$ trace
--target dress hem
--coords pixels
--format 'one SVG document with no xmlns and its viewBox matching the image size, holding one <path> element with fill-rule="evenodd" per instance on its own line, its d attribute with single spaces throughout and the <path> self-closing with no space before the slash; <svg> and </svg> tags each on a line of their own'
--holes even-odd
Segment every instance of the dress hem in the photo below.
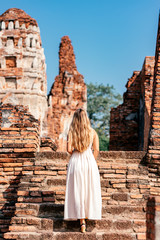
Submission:
<svg viewBox="0 0 160 240">
<path fill-rule="evenodd" d="M 77 218 L 64 218 L 65 221 L 75 221 L 81 219 L 94 220 L 101 220 L 103 218 L 92 218 L 84 217 L 81 217 Z"/>
</svg>

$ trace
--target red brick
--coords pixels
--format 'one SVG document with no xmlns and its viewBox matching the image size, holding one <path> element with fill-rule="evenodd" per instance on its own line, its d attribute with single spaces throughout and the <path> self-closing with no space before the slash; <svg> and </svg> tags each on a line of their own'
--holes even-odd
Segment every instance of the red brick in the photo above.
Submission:
<svg viewBox="0 0 160 240">
<path fill-rule="evenodd" d="M 68 36 L 64 36 L 61 40 L 59 52 L 59 75 L 55 77 L 55 81 L 50 91 L 48 98 L 51 99 L 52 104 L 49 109 L 47 119 L 48 125 L 48 129 L 49 137 L 57 140 L 55 142 L 58 147 L 58 151 L 66 151 L 67 147 L 67 143 L 64 137 L 60 138 L 59 135 L 66 135 L 64 127 L 65 122 L 69 122 L 75 110 L 79 108 L 85 108 L 87 100 L 86 95 L 87 91 L 83 76 L 78 72 L 75 61 L 75 57 L 71 41 Z M 77 100 L 79 104 L 75 105 L 75 103 Z M 63 90 L 65 87 L 65 96 Z M 74 101 L 70 100 L 74 98 Z M 69 108 L 67 107 L 69 103 Z M 77 86 L 79 86 L 77 90 Z"/>
<path fill-rule="evenodd" d="M 146 233 L 138 233 L 137 236 L 137 240 L 146 240 Z"/>
</svg>

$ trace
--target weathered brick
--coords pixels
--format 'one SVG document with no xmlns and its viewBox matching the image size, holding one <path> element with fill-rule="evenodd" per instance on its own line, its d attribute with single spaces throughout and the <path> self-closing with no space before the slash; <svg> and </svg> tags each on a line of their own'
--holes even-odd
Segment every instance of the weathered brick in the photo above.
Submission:
<svg viewBox="0 0 160 240">
<path fill-rule="evenodd" d="M 137 239 L 140 240 L 146 240 L 146 233 L 138 233 L 137 235 Z"/>
<path fill-rule="evenodd" d="M 130 221 L 117 221 L 113 223 L 115 224 L 114 225 L 116 229 L 121 230 L 125 229 L 125 230 L 133 228 L 132 227 L 132 222 Z"/>
<path fill-rule="evenodd" d="M 130 197 L 135 199 L 139 199 L 143 198 L 143 195 L 141 194 L 138 194 L 134 195 L 130 195 Z"/>
<path fill-rule="evenodd" d="M 55 202 L 55 198 L 53 197 L 43 197 L 43 201 L 46 202 Z"/>
<path fill-rule="evenodd" d="M 18 191 L 17 194 L 19 196 L 28 196 L 29 195 L 29 191 Z"/>
<path fill-rule="evenodd" d="M 119 193 L 117 194 L 113 194 L 112 197 L 114 200 L 119 201 L 127 201 L 128 199 L 128 195 L 123 193 Z"/>
<path fill-rule="evenodd" d="M 59 52 L 59 75 L 55 77 L 55 81 L 48 96 L 52 103 L 48 112 L 48 117 L 47 117 L 49 128 L 48 132 L 50 137 L 56 139 L 56 143 L 58 146 L 58 151 L 66 151 L 67 147 L 67 143 L 64 137 L 59 138 L 59 135 L 66 135 L 64 127 L 65 122 L 70 120 L 75 110 L 79 108 L 84 108 L 86 105 L 87 99 L 86 95 L 87 91 L 83 76 L 78 72 L 75 61 L 75 57 L 72 44 L 68 36 L 63 36 L 61 40 Z M 61 90 L 65 88 L 65 100 L 64 97 L 63 90 Z M 78 106 L 75 105 L 75 101 L 79 101 L 78 102 Z M 79 86 L 78 90 L 76 86 Z M 68 103 L 70 107 L 68 109 Z M 72 98 L 74 101 L 71 101 Z M 54 114 L 54 119 L 53 117 Z"/>
<path fill-rule="evenodd" d="M 36 191 L 32 191 L 31 193 L 30 191 L 30 196 L 37 197 L 41 197 L 41 192 Z"/>
<path fill-rule="evenodd" d="M 57 175 L 57 172 L 51 171 L 34 171 L 34 174 L 39 175 L 49 175 L 53 176 Z"/>
<path fill-rule="evenodd" d="M 67 173 L 67 171 L 58 171 L 58 175 L 66 175 Z"/>
</svg>

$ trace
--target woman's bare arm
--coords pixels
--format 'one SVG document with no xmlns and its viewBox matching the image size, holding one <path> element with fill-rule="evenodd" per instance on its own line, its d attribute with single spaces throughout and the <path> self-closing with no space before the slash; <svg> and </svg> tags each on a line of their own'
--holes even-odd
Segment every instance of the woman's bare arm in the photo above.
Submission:
<svg viewBox="0 0 160 240">
<path fill-rule="evenodd" d="M 93 147 L 94 153 L 93 154 L 95 159 L 96 159 L 99 153 L 99 139 L 98 135 L 94 129 L 93 131 L 93 135 L 94 133 L 93 138 Z"/>
</svg>

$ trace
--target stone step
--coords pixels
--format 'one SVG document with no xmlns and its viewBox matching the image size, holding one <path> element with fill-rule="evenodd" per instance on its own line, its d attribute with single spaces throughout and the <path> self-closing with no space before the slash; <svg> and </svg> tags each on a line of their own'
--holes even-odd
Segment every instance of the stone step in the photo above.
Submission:
<svg viewBox="0 0 160 240">
<path fill-rule="evenodd" d="M 105 162 L 109 163 L 113 162 L 118 163 L 122 163 L 126 164 L 131 163 L 131 164 L 140 163 L 143 158 L 146 154 L 145 152 L 138 152 L 140 151 L 134 152 L 136 151 L 132 152 L 126 151 L 128 152 L 113 151 L 115 152 L 110 151 L 108 152 L 100 152 L 100 154 L 97 160 L 97 162 L 102 161 L 100 162 Z M 55 166 L 59 164 L 60 162 L 62 166 L 63 166 L 69 162 L 70 156 L 65 153 L 66 154 L 65 157 L 63 152 L 62 155 L 64 156 L 58 157 L 57 156 L 56 157 L 57 153 L 53 153 L 52 155 L 48 152 L 47 152 L 43 154 L 42 153 L 38 153 L 35 161 L 36 165 L 40 165 L 41 166 L 44 164 L 46 164 L 46 166 L 55 165 Z M 42 165 L 40 164 L 43 163 Z"/>
<path fill-rule="evenodd" d="M 101 187 L 107 187 L 114 186 L 112 187 L 115 188 L 119 186 L 115 185 L 113 186 L 113 183 L 114 184 L 124 184 L 120 186 L 119 187 L 120 188 L 124 187 L 128 189 L 129 187 L 135 188 L 133 187 L 137 188 L 140 185 L 148 185 L 148 177 L 147 173 L 138 175 L 137 171 L 133 171 L 126 175 L 119 170 L 118 169 L 116 173 L 110 170 L 107 173 L 104 169 L 102 174 L 100 170 L 101 180 Z M 66 184 L 66 177 L 62 176 L 61 177 L 57 176 L 46 176 L 48 177 L 41 176 L 41 180 L 40 182 L 39 177 L 34 177 L 32 181 L 33 182 L 21 182 L 19 186 L 21 191 L 25 190 L 26 191 L 30 189 L 31 187 L 34 192 L 34 189 L 45 189 L 51 191 L 56 191 L 60 189 L 61 189 L 65 190 Z M 129 186 L 132 184 L 138 184 L 135 186 Z M 42 181 L 44 181 L 43 186 L 42 185 Z"/>
<path fill-rule="evenodd" d="M 15 216 L 33 216 L 37 217 L 39 212 L 40 204 L 30 203 L 16 203 L 16 207 Z"/>
<path fill-rule="evenodd" d="M 9 231 L 14 232 L 38 232 L 42 230 L 47 230 L 67 232 L 73 231 L 75 232 L 79 231 L 80 225 L 79 221 L 64 221 L 62 217 L 62 219 L 46 219 L 40 218 L 42 219 L 34 218 L 20 218 L 14 217 L 12 223 L 13 224 L 9 227 Z M 130 221 L 117 221 L 115 222 L 108 220 L 103 219 L 98 221 L 94 221 L 88 220 L 87 223 L 87 231 L 90 232 L 95 230 L 98 231 L 98 230 L 109 231 L 114 230 L 117 224 L 117 226 L 121 226 L 121 233 L 123 230 L 123 225 L 125 228 L 125 233 L 127 230 L 127 226 L 131 228 L 131 225 Z"/>
<path fill-rule="evenodd" d="M 49 217 L 62 218 L 64 215 L 64 204 L 47 204 L 43 203 L 45 204 L 41 204 L 39 210 L 39 215 L 37 216 L 42 217 L 46 217 L 44 216 Z"/>
<path fill-rule="evenodd" d="M 37 240 L 42 240 L 42 238 L 40 237 L 42 237 L 41 233 L 31 232 L 8 232 L 4 234 L 4 239 L 9 239 L 9 240 L 13 239 L 20 240 L 34 240 L 32 239 Z M 48 240 L 52 240 L 53 238 L 53 233 L 52 235 L 49 239 L 48 237 Z"/>
<path fill-rule="evenodd" d="M 13 217 L 11 221 L 11 225 L 9 227 L 9 231 L 14 231 L 14 232 L 18 231 L 25 232 L 29 231 L 30 232 L 36 232 L 40 230 L 49 230 L 53 231 L 53 220 L 44 218 L 33 217 L 33 216 L 31 217 Z"/>
<path fill-rule="evenodd" d="M 130 160 L 134 159 L 134 160 L 138 159 L 142 159 L 146 154 L 146 152 L 142 151 L 100 151 L 99 157 L 102 159 L 113 159 L 117 160 L 118 159 L 122 159 L 122 162 L 124 159 L 128 159 Z M 46 159 L 46 161 L 51 160 L 55 161 L 55 158 L 58 161 L 68 161 L 70 156 L 65 152 L 38 152 L 36 155 L 36 160 L 42 160 Z"/>
<path fill-rule="evenodd" d="M 114 220 L 106 219 L 103 219 L 99 220 L 86 220 L 87 230 L 87 232 L 110 232 L 115 233 L 113 232 L 126 233 L 133 233 L 133 229 L 134 221 L 130 220 Z M 75 231 L 75 232 L 79 231 L 80 225 L 79 220 L 77 221 L 65 221 L 62 219 L 53 219 L 54 222 L 53 227 L 53 231 L 57 232 L 61 231 L 64 232 L 68 232 Z"/>
<path fill-rule="evenodd" d="M 102 216 L 105 217 L 110 217 L 114 218 L 114 215 L 116 219 L 117 218 L 121 217 L 121 216 L 126 218 L 135 215 L 135 217 L 138 213 L 145 214 L 145 206 L 142 205 L 138 206 L 137 205 L 137 204 L 129 206 L 128 205 L 127 201 L 125 206 L 124 204 L 120 206 L 108 205 L 102 207 Z M 64 205 L 62 204 L 41 204 L 39 210 L 39 216 L 42 217 L 54 217 L 56 218 L 61 217 L 59 218 L 63 217 L 64 213 Z"/>
<path fill-rule="evenodd" d="M 37 217 L 48 218 L 52 217 L 57 218 L 63 218 L 64 214 L 64 204 L 60 204 L 46 203 L 39 204 L 33 203 L 34 204 L 28 203 L 17 203 L 16 206 L 16 210 L 15 215 L 18 217 L 32 216 Z M 131 217 L 135 219 L 139 217 L 140 215 L 142 219 L 143 217 L 146 213 L 145 205 L 140 202 L 138 206 L 136 202 L 130 205 L 129 206 L 127 201 L 126 201 L 124 206 L 124 201 L 122 205 L 103 205 L 102 208 L 102 216 L 105 217 L 113 219 L 119 219 L 123 218 L 128 219 Z"/>
<path fill-rule="evenodd" d="M 105 167 L 107 169 L 122 167 L 123 168 L 134 169 L 138 168 L 137 169 L 141 167 L 141 165 L 139 165 L 140 161 L 138 158 L 138 160 L 136 159 L 110 159 L 110 160 L 108 159 L 104 161 L 101 159 L 102 160 L 98 160 L 97 163 L 100 168 L 104 168 Z M 29 170 L 35 171 L 43 171 L 48 170 L 59 171 L 63 171 L 67 168 L 69 161 L 65 162 L 65 163 L 61 161 L 57 162 L 52 161 L 48 160 L 47 161 L 41 160 L 43 161 L 35 161 L 35 165 Z M 36 173 L 39 174 L 38 172 Z"/>
<path fill-rule="evenodd" d="M 58 232 L 53 234 L 54 238 L 54 240 L 87 240 L 102 240 L 100 239 L 107 240 L 135 240 L 136 238 L 136 234 L 130 234 L 112 233 L 105 233 L 101 232 L 91 233 L 87 232 L 83 234 L 79 232 L 70 232 L 66 233 Z"/>
<path fill-rule="evenodd" d="M 11 224 L 13 224 L 9 227 L 9 231 L 14 232 L 41 232 L 42 230 L 58 232 L 60 231 L 63 232 L 70 232 L 74 231 L 75 232 L 79 231 L 80 225 L 79 220 L 73 221 L 66 221 L 62 218 L 57 218 L 49 217 L 48 219 L 44 218 L 28 217 L 14 217 L 12 220 Z M 131 217 L 125 218 L 126 217 L 115 218 L 109 217 L 111 218 L 103 218 L 100 220 L 86 220 L 87 227 L 87 231 L 90 232 L 99 232 L 97 231 L 104 232 L 110 232 L 129 233 L 136 232 L 140 227 L 143 232 L 147 231 L 146 230 L 146 220 L 144 215 L 144 218 L 140 220 L 140 218 L 136 219 Z"/>
<path fill-rule="evenodd" d="M 132 205 L 136 205 L 144 201 L 146 201 L 147 195 L 149 194 L 150 186 L 148 188 L 145 184 L 144 187 L 132 189 L 131 185 L 129 189 L 124 189 L 123 192 L 118 192 L 117 190 L 110 187 L 107 189 L 107 193 L 102 187 L 102 202 L 103 206 L 107 204 L 108 205 L 113 205 L 113 204 L 117 205 L 117 204 L 121 205 L 125 205 L 129 204 Z M 59 191 L 51 191 L 55 193 L 45 196 L 41 192 L 37 193 L 41 196 L 22 196 L 18 198 L 18 202 L 21 203 L 36 203 L 38 204 L 49 203 L 49 202 L 53 204 L 64 204 L 65 196 L 65 191 L 59 189 Z M 30 192 L 33 193 L 35 192 Z"/>
<path fill-rule="evenodd" d="M 101 232 L 93 233 L 87 232 L 83 234 L 80 232 L 63 232 L 43 233 L 21 232 L 11 232 L 5 234 L 4 239 L 8 239 L 25 240 L 63 240 L 100 240 L 100 239 L 107 240 L 133 240 L 137 239 L 135 235 L 139 235 L 135 233 L 131 234 L 112 233 L 105 233 Z M 137 238 L 140 239 L 146 239 L 144 238 Z"/>
<path fill-rule="evenodd" d="M 146 198 L 145 195 L 149 194 L 149 191 L 151 187 L 150 185 L 143 183 L 136 188 L 137 184 L 135 183 L 128 183 L 128 188 L 123 188 L 123 192 L 118 192 L 117 189 L 112 188 L 112 186 L 109 186 L 106 192 L 106 189 L 102 187 L 102 195 L 103 205 L 108 204 L 115 204 L 124 202 L 123 204 L 126 205 L 125 202 L 129 201 L 127 202 L 132 205 L 136 204 L 141 201 L 141 200 Z M 56 188 L 49 189 L 46 191 L 29 191 L 23 190 L 18 192 L 18 202 L 21 203 L 47 203 L 49 202 L 57 204 L 64 204 L 65 196 L 65 190 L 61 188 L 59 190 L 56 186 Z M 115 184 L 119 184 L 117 183 L 112 183 Z"/>
</svg>

